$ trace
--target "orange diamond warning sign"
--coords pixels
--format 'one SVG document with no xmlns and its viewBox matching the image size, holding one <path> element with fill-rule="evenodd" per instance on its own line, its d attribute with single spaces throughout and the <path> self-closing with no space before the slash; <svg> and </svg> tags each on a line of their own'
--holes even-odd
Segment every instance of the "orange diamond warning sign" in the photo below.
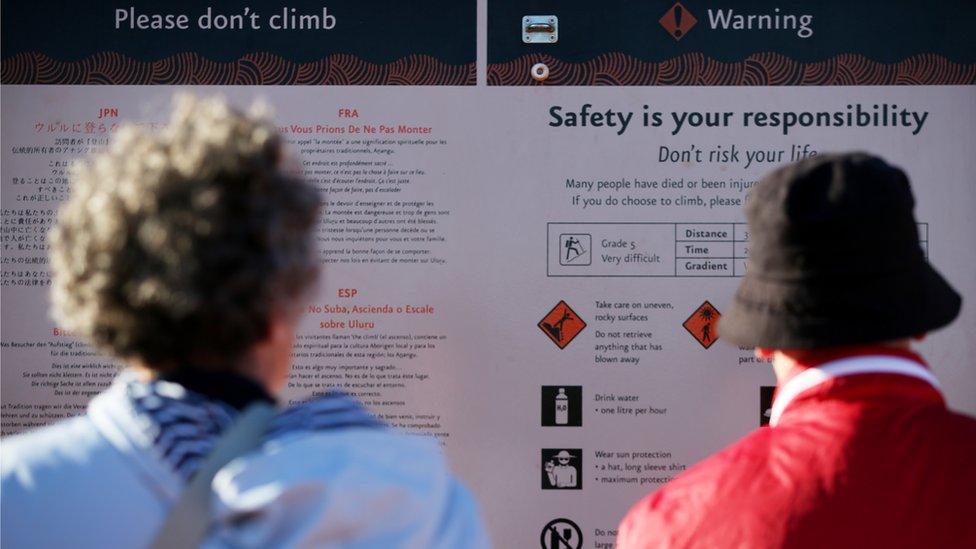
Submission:
<svg viewBox="0 0 976 549">
<path fill-rule="evenodd" d="M 676 2 L 658 21 L 670 35 L 676 40 L 681 40 L 693 26 L 697 25 L 697 20 L 680 2 Z"/>
<path fill-rule="evenodd" d="M 719 311 L 706 300 L 695 311 L 683 324 L 685 328 L 704 348 L 708 349 L 718 338 L 716 331 L 717 321 L 721 315 Z"/>
<path fill-rule="evenodd" d="M 538 324 L 539 328 L 561 349 L 565 348 L 587 325 L 564 301 L 560 301 Z"/>
</svg>

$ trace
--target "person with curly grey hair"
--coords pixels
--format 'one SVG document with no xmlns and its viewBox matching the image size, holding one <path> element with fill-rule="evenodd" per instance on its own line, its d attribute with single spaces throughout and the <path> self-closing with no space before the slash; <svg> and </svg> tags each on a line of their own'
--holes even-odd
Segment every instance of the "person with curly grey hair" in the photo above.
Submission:
<svg viewBox="0 0 976 549">
<path fill-rule="evenodd" d="M 129 365 L 80 417 L 3 441 L 0 468 L 3 527 L 0 540 L 5 547 L 157 547 L 195 545 L 214 547 L 481 547 L 489 545 L 474 499 L 450 472 L 435 441 L 390 430 L 350 396 L 337 391 L 279 411 L 271 407 L 288 378 L 295 328 L 319 270 L 312 234 L 320 208 L 316 189 L 282 167 L 282 143 L 272 124 L 259 114 L 239 112 L 222 100 L 180 97 L 168 126 L 157 134 L 126 125 L 106 150 L 78 169 L 51 236 L 53 314 L 61 326 Z"/>
<path fill-rule="evenodd" d="M 317 192 L 306 183 L 279 170 L 280 144 L 270 125 L 232 112 L 225 102 L 183 100 L 177 108 L 169 128 L 159 138 L 132 127 L 124 128 L 109 150 L 74 174 L 71 199 L 63 206 L 52 234 L 53 302 L 55 316 L 61 326 L 88 339 L 104 351 L 163 375 L 180 375 L 183 370 L 228 371 L 246 369 L 250 375 L 263 380 L 270 375 L 252 356 L 276 325 L 293 324 L 299 297 L 316 277 L 317 263 L 310 236 L 318 208 Z M 277 371 L 281 379 L 266 381 L 277 387 L 286 372 Z"/>
</svg>

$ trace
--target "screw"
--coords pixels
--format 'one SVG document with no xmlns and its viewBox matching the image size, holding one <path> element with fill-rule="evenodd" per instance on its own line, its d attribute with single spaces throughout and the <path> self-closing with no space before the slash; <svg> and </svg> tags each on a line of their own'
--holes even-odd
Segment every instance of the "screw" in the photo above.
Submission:
<svg viewBox="0 0 976 549">
<path fill-rule="evenodd" d="M 543 63 L 537 63 L 531 68 L 530 73 L 531 77 L 535 80 L 540 82 L 544 81 L 549 78 L 550 72 L 549 67 Z"/>
</svg>

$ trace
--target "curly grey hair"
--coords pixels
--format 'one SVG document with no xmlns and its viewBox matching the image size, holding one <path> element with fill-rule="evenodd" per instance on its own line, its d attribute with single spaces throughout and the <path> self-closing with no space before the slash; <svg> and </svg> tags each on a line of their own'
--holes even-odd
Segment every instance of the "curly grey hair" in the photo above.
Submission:
<svg viewBox="0 0 976 549">
<path fill-rule="evenodd" d="M 51 238 L 53 316 L 63 327 L 91 340 L 98 347 L 125 360 L 135 360 L 159 372 L 196 368 L 231 371 L 243 354 L 268 335 L 271 317 L 295 305 L 299 296 L 312 283 L 318 270 L 311 233 L 319 210 L 319 196 L 309 184 L 280 170 L 281 142 L 272 124 L 258 114 L 243 114 L 217 98 L 202 99 L 179 97 L 167 128 L 156 135 L 130 125 L 121 129 L 107 151 L 96 156 L 73 174 L 70 198 L 61 208 Z"/>
</svg>

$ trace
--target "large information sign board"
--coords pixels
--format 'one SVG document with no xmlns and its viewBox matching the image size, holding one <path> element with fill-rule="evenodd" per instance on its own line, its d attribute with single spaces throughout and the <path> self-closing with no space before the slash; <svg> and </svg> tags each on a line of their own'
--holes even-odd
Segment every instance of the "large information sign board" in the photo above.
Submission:
<svg viewBox="0 0 976 549">
<path fill-rule="evenodd" d="M 438 437 L 459 475 L 474 489 L 498 547 L 612 547 L 617 522 L 636 499 L 762 423 L 775 379 L 768 365 L 720 339 L 714 328 L 746 267 L 750 240 L 741 209 L 746 196 L 761 174 L 785 162 L 828 151 L 867 150 L 904 167 L 914 184 L 919 232 L 927 256 L 965 296 L 961 318 L 921 343 L 951 407 L 976 414 L 975 354 L 976 234 L 976 44 L 967 26 L 975 11 L 969 2 L 889 2 L 883 10 L 840 2 L 645 2 L 518 2 L 449 2 L 164 3 L 134 2 L 130 5 L 4 2 L 2 70 L 2 430 L 8 435 L 82 412 L 88 399 L 106 386 L 119 368 L 48 319 L 46 233 L 67 190 L 69 164 L 104 146 L 123 120 L 160 126 L 174 91 L 221 94 L 244 106 L 257 98 L 269 102 L 292 155 L 327 203 L 316 231 L 325 276 L 316 296 L 308 301 L 294 350 L 294 368 L 285 397 L 294 401 L 337 386 L 357 396 L 392 426 Z M 140 28 L 139 15 L 186 15 L 187 30 Z M 273 29 L 269 19 L 293 14 L 309 28 Z M 215 28 L 217 14 L 239 22 L 247 28 Z M 243 14 L 258 14 L 256 29 Z"/>
</svg>

